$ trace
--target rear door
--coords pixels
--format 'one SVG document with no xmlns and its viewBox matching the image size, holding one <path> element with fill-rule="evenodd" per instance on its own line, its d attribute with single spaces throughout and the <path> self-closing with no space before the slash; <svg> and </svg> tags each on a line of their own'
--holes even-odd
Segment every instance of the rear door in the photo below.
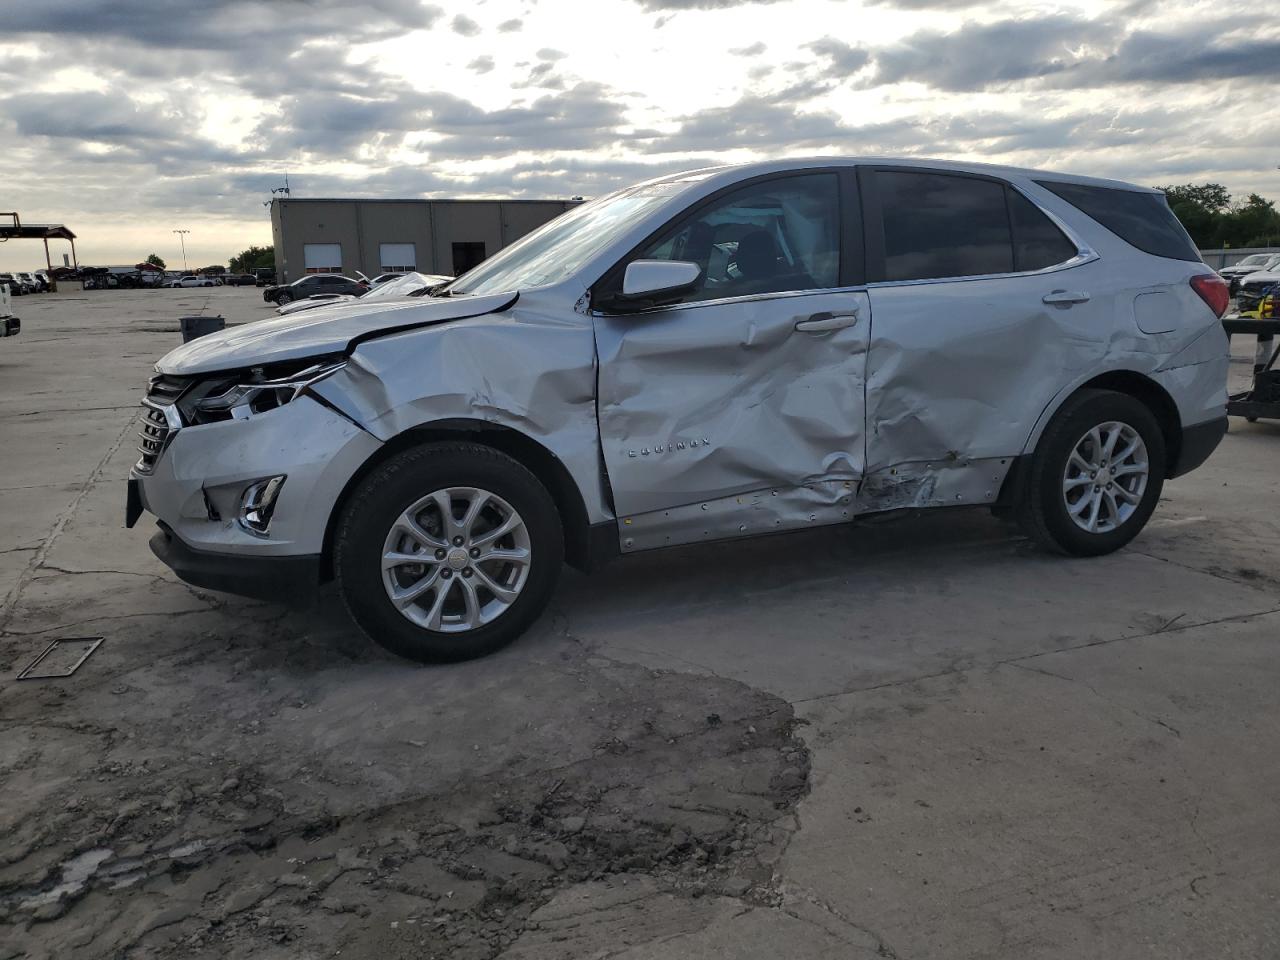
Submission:
<svg viewBox="0 0 1280 960">
<path fill-rule="evenodd" d="M 844 519 L 852 515 L 854 494 L 864 468 L 864 377 L 870 314 L 863 278 L 856 184 L 851 168 L 758 178 L 720 192 L 674 220 L 620 262 L 592 292 L 599 303 L 632 259 L 691 260 L 703 268 L 702 287 L 678 305 L 630 315 L 595 315 L 599 361 L 598 414 L 603 452 L 625 551 L 692 541 L 747 535 Z"/>
<path fill-rule="evenodd" d="M 873 510 L 992 502 L 1015 456 L 1020 454 L 1040 414 L 1064 385 L 1097 363 L 1105 350 L 1115 298 L 1097 287 L 1100 263 L 1056 222 L 1011 185 L 997 178 L 907 167 L 882 167 L 863 171 L 869 289 L 873 317 L 867 375 L 867 472 L 859 497 L 861 509 Z"/>
</svg>

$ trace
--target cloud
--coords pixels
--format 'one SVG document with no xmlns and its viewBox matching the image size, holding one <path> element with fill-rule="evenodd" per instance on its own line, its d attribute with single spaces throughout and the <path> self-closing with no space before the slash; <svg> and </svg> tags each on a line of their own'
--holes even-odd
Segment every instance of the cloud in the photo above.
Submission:
<svg viewBox="0 0 1280 960">
<path fill-rule="evenodd" d="M 193 21 L 190 4 L 183 0 L 43 0 L 39 3 L 4 3 L 4 21 L 7 34 L 67 35 L 94 38 L 118 38 L 141 46 L 189 50 L 236 50 L 249 46 L 257 49 L 296 50 L 306 39 L 322 36 L 345 36 L 355 43 L 393 36 L 407 29 L 429 29 L 444 13 L 437 5 L 401 0 L 367 0 L 355 17 L 347 0 L 274 0 L 269 5 L 250 0 L 206 0 L 200 6 L 199 21 Z"/>
<path fill-rule="evenodd" d="M 1098 88 L 1130 83 L 1181 84 L 1245 77 L 1280 78 L 1280 37 L 1258 36 L 1258 30 L 1241 37 L 1233 22 L 1205 23 L 1175 31 L 1128 30 L 1124 21 L 1059 15 L 968 24 L 948 34 L 934 30 L 917 31 L 882 49 L 867 51 L 828 37 L 809 45 L 814 52 L 829 58 L 833 66 L 850 72 L 871 62 L 875 70 L 857 85 L 872 87 L 912 81 L 945 91 L 969 91 L 1015 87 Z"/>
<path fill-rule="evenodd" d="M 523 20 L 516 18 L 505 20 L 498 24 L 497 28 L 498 32 L 502 33 L 519 32 L 523 27 Z"/>
<path fill-rule="evenodd" d="M 1086 20 L 1065 14 L 1022 20 L 1009 20 L 967 25 L 949 35 L 931 30 L 917 32 L 874 54 L 875 73 L 866 86 L 912 81 L 947 90 L 969 90 L 1045 77 L 1062 71 L 1079 61 L 1082 47 L 1103 32 Z"/>
<path fill-rule="evenodd" d="M 564 59 L 568 55 L 564 52 L 553 48 L 541 48 L 536 52 L 536 56 L 541 60 L 546 61 L 556 61 Z"/>
<path fill-rule="evenodd" d="M 730 49 L 728 53 L 738 56 L 750 57 L 757 56 L 765 52 L 767 48 L 763 42 L 759 41 L 744 47 Z"/>
<path fill-rule="evenodd" d="M 493 70 L 495 65 L 493 57 L 489 55 L 483 55 L 474 59 L 467 64 L 467 68 L 479 73 L 487 73 Z"/>
<path fill-rule="evenodd" d="M 635 0 L 643 10 L 650 11 L 711 10 L 720 9 L 727 9 L 754 4 L 767 4 L 781 2 L 783 0 Z"/>
<path fill-rule="evenodd" d="M 855 73 L 862 69 L 871 59 L 868 51 L 859 47 L 854 47 L 840 40 L 828 36 L 807 44 L 805 48 L 810 50 L 817 56 L 825 59 L 830 67 L 841 74 L 847 75 Z"/>
<path fill-rule="evenodd" d="M 471 37 L 479 34 L 481 29 L 478 23 L 469 17 L 459 14 L 453 17 L 450 23 L 451 29 L 456 33 L 462 36 Z"/>
</svg>

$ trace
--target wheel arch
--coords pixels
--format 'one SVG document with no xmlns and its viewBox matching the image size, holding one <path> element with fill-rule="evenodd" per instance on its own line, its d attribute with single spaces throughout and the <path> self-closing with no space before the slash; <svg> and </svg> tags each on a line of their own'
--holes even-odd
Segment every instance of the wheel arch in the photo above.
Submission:
<svg viewBox="0 0 1280 960">
<path fill-rule="evenodd" d="M 1152 412 L 1160 426 L 1166 449 L 1166 475 L 1170 475 L 1179 461 L 1183 436 L 1180 417 L 1175 401 L 1164 387 L 1147 375 L 1129 369 L 1117 369 L 1103 372 L 1062 392 L 1045 408 L 1025 446 L 1022 455 L 1016 459 L 1002 486 L 997 505 L 1007 505 L 1014 500 L 1025 469 L 1027 460 L 1034 452 L 1046 427 L 1066 402 L 1082 390 L 1091 389 L 1108 389 L 1131 396 L 1145 404 Z"/>
<path fill-rule="evenodd" d="M 326 525 L 321 558 L 321 577 L 325 582 L 333 578 L 333 544 L 338 518 L 355 488 L 377 466 L 404 450 L 428 442 L 444 440 L 465 440 L 484 445 L 508 455 L 531 471 L 548 490 L 560 515 L 565 539 L 565 561 L 578 570 L 589 571 L 600 562 L 602 550 L 593 533 L 582 494 L 568 469 L 558 457 L 538 441 L 513 428 L 492 422 L 466 418 L 450 418 L 417 425 L 391 438 L 374 452 L 347 481 L 335 503 Z"/>
</svg>

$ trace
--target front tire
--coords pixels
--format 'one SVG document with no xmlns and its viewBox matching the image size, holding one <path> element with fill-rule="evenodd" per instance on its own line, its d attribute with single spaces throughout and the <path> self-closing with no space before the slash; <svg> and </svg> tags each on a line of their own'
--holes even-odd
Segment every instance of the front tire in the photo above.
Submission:
<svg viewBox="0 0 1280 960">
<path fill-rule="evenodd" d="M 283 306 L 293 301 L 293 297 L 287 293 L 280 293 L 275 299 L 275 303 L 279 306 Z"/>
<path fill-rule="evenodd" d="M 1163 432 L 1149 407 L 1133 396 L 1109 390 L 1085 389 L 1069 398 L 1047 427 L 1037 447 L 1015 506 L 1015 516 L 1025 534 L 1051 551 L 1079 556 L 1097 556 L 1115 551 L 1132 540 L 1147 523 L 1159 499 L 1165 475 L 1166 450 Z"/>
<path fill-rule="evenodd" d="M 521 464 L 497 450 L 474 443 L 438 442 L 419 445 L 394 456 L 361 480 L 340 516 L 334 543 L 334 565 L 340 591 L 354 620 L 374 642 L 403 657 L 424 662 L 454 662 L 488 655 L 518 638 L 544 610 L 557 582 L 563 558 L 563 529 L 553 499 L 536 477 Z"/>
</svg>

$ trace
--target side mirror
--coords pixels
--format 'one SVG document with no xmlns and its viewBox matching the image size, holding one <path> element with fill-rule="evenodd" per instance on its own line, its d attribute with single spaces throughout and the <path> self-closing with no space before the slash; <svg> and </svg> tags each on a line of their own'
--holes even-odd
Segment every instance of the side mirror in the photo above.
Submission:
<svg viewBox="0 0 1280 960">
<path fill-rule="evenodd" d="M 600 306 L 609 312 L 626 313 L 638 312 L 678 302 L 684 295 L 695 290 L 703 272 L 696 263 L 681 261 L 649 260 L 635 260 L 627 266 L 623 280 L 622 291 Z"/>
</svg>

